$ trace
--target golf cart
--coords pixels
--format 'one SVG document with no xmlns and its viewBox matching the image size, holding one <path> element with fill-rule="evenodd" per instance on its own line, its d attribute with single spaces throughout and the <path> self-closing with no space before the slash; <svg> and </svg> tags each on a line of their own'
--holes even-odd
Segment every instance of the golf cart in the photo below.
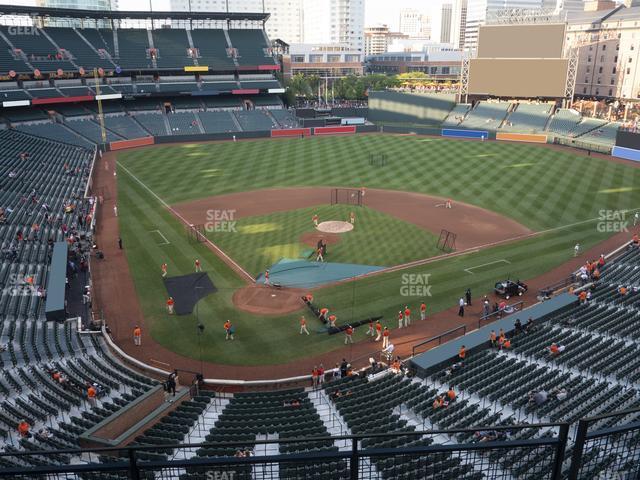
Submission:
<svg viewBox="0 0 640 480">
<path fill-rule="evenodd" d="M 528 289 L 527 285 L 519 281 L 514 282 L 510 280 L 504 280 L 496 283 L 494 291 L 495 291 L 496 295 L 503 297 L 507 299 L 514 296 L 522 296 Z"/>
</svg>

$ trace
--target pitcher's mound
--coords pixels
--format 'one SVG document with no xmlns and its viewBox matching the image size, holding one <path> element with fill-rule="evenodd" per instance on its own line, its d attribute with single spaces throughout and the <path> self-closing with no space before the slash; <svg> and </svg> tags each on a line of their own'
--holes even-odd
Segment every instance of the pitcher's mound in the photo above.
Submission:
<svg viewBox="0 0 640 480">
<path fill-rule="evenodd" d="M 260 285 L 250 285 L 235 291 L 232 298 L 234 305 L 240 309 L 255 314 L 268 314 L 279 315 L 292 313 L 302 309 L 305 305 L 301 297 L 307 292 L 301 289 L 291 288 L 278 288 Z"/>
<path fill-rule="evenodd" d="M 326 221 L 318 224 L 317 229 L 322 232 L 331 233 L 342 233 L 350 231 L 354 228 L 353 224 L 343 221 Z"/>
</svg>

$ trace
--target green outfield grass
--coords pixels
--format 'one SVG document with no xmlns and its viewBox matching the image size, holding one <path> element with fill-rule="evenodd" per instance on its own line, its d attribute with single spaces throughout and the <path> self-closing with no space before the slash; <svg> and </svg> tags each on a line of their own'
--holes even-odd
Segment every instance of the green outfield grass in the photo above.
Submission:
<svg viewBox="0 0 640 480">
<path fill-rule="evenodd" d="M 160 263 L 168 262 L 170 275 L 192 272 L 194 258 L 200 258 L 219 291 L 199 303 L 199 315 L 206 328 L 202 341 L 204 360 L 240 365 L 281 363 L 341 347 L 343 338 L 324 334 L 298 336 L 297 315 L 260 318 L 234 310 L 231 300 L 232 292 L 242 284 L 236 275 L 203 245 L 188 243 L 183 226 L 129 171 L 164 201 L 172 203 L 225 193 L 270 187 L 325 185 L 398 189 L 444 196 L 500 212 L 535 230 L 553 230 L 531 239 L 356 282 L 355 287 L 333 286 L 315 291 L 316 300 L 339 314 L 339 323 L 381 313 L 390 327 L 394 327 L 396 310 L 408 303 L 416 307 L 423 298 L 403 296 L 405 273 L 430 273 L 431 297 L 426 299 L 431 314 L 452 306 L 468 286 L 476 297 L 491 290 L 495 280 L 507 276 L 528 280 L 571 258 L 573 246 L 578 240 L 585 249 L 610 236 L 595 228 L 600 209 L 632 209 L 640 207 L 640 170 L 620 164 L 534 146 L 493 142 L 466 142 L 431 138 L 384 136 L 356 136 L 153 147 L 155 148 L 118 153 L 119 222 L 138 296 L 155 340 L 181 354 L 198 359 L 195 316 L 169 317 L 164 310 L 165 290 L 159 274 Z M 389 154 L 389 165 L 379 168 L 368 166 L 369 151 Z M 237 341 L 225 343 L 222 323 L 230 317 L 237 326 Z M 473 276 L 463 270 L 498 260 L 508 260 L 475 270 Z M 153 230 L 160 230 L 170 243 L 162 246 Z M 356 340 L 364 338 L 364 330 L 355 334 Z"/>
<path fill-rule="evenodd" d="M 242 218 L 238 220 L 234 232 L 209 232 L 208 237 L 250 273 L 256 276 L 282 258 L 296 259 L 309 258 L 309 252 L 314 248 L 298 241 L 303 234 L 316 232 L 312 222 L 312 216 L 317 213 L 321 221 L 330 220 L 340 220 L 347 221 L 354 208 L 346 205 L 325 205 L 315 207 Z M 381 266 L 390 266 L 428 257 L 441 253 L 436 247 L 437 237 L 419 227 L 386 214 L 366 207 L 357 207 L 355 230 L 342 234 L 339 243 L 329 246 L 326 261 Z"/>
</svg>

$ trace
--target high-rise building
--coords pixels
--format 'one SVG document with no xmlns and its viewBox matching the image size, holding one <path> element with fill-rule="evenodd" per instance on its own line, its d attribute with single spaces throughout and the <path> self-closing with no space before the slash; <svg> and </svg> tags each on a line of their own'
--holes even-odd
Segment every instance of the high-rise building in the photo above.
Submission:
<svg viewBox="0 0 640 480">
<path fill-rule="evenodd" d="M 364 0 L 303 0 L 303 43 L 320 44 L 324 43 L 341 44 L 347 44 L 352 51 L 364 52 Z"/>
<path fill-rule="evenodd" d="M 571 14 L 571 13 L 583 11 L 585 7 L 584 0 L 545 0 L 543 4 L 543 8 L 551 10 L 554 10 L 555 13 L 566 13 Z"/>
<path fill-rule="evenodd" d="M 443 3 L 441 7 L 440 24 L 440 34 L 439 43 L 452 43 L 452 32 L 453 10 L 453 3 Z"/>
<path fill-rule="evenodd" d="M 428 15 L 418 10 L 410 8 L 400 9 L 399 30 L 400 32 L 410 37 L 431 39 L 432 29 L 431 20 Z"/>
<path fill-rule="evenodd" d="M 297 43 L 302 41 L 302 0 L 170 0 L 170 7 L 172 11 L 189 11 L 189 7 L 193 11 L 222 12 L 260 12 L 269 13 L 270 17 L 266 23 L 266 29 L 268 36 L 272 39 L 279 38 L 288 43 Z M 46 0 L 50 1 L 66 1 L 64 0 Z M 125 0 L 113 0 L 122 2 Z"/>
<path fill-rule="evenodd" d="M 389 45 L 397 39 L 409 38 L 408 36 L 398 32 L 391 32 L 387 25 L 379 25 L 375 26 L 372 26 L 365 28 L 364 38 L 365 40 L 364 52 L 366 56 L 387 53 Z"/>
<path fill-rule="evenodd" d="M 513 9 L 524 10 L 542 10 L 546 5 L 548 0 L 467 0 L 467 12 L 465 28 L 465 36 L 464 43 L 465 49 L 473 50 L 477 47 L 478 35 L 478 27 L 486 23 L 488 18 L 503 10 Z"/>
<path fill-rule="evenodd" d="M 465 43 L 465 36 L 467 16 L 467 0 L 455 0 L 454 5 L 452 19 L 452 43 L 456 49 L 464 49 Z"/>
<path fill-rule="evenodd" d="M 112 7 L 111 0 L 38 0 L 37 3 L 38 6 L 54 8 L 67 8 L 76 9 L 99 10 L 109 11 Z"/>
</svg>

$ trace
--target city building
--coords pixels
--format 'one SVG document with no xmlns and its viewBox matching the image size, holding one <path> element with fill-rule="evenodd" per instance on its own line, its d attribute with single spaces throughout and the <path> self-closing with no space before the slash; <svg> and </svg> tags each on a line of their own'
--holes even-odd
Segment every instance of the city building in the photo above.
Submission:
<svg viewBox="0 0 640 480">
<path fill-rule="evenodd" d="M 443 3 L 441 7 L 440 24 L 440 32 L 439 39 L 440 43 L 451 43 L 452 39 L 453 13 L 453 3 Z"/>
<path fill-rule="evenodd" d="M 457 49 L 463 49 L 465 45 L 465 35 L 467 16 L 467 0 L 455 0 L 453 6 L 454 4 L 452 19 L 452 42 Z"/>
<path fill-rule="evenodd" d="M 111 0 L 37 0 L 37 6 L 53 8 L 87 9 L 88 10 L 103 10 L 108 11 L 112 9 Z"/>
<path fill-rule="evenodd" d="M 302 0 L 170 0 L 171 11 L 184 11 L 231 12 L 265 12 L 271 14 L 266 23 L 266 30 L 270 39 L 280 39 L 288 43 L 303 42 L 303 23 Z M 49 1 L 66 1 L 64 0 L 45 0 Z M 114 0 L 122 4 L 123 0 Z"/>
<path fill-rule="evenodd" d="M 364 38 L 365 40 L 365 45 L 364 50 L 365 56 L 379 54 L 387 52 L 389 45 L 393 43 L 396 39 L 403 39 L 408 38 L 408 36 L 399 32 L 390 32 L 388 25 L 378 25 L 365 28 Z"/>
<path fill-rule="evenodd" d="M 347 44 L 308 44 L 290 44 L 289 53 L 283 56 L 283 73 L 286 79 L 296 74 L 317 75 L 324 78 L 342 77 L 349 75 L 362 75 L 364 70 L 364 56 L 362 52 L 353 49 Z"/>
<path fill-rule="evenodd" d="M 351 50 L 364 53 L 364 0 L 303 0 L 303 42 L 309 44 L 320 44 L 324 43 L 337 44 L 347 44 Z"/>
<path fill-rule="evenodd" d="M 630 7 L 619 6 L 614 9 L 607 10 L 579 12 L 569 16 L 567 32 L 567 48 L 578 48 L 578 66 L 575 92 L 576 96 L 601 97 L 612 97 L 624 99 L 640 99 L 640 6 Z"/>
<path fill-rule="evenodd" d="M 419 10 L 408 8 L 400 9 L 399 30 L 400 32 L 410 37 L 429 38 L 431 37 L 431 32 L 432 28 L 429 16 Z"/>
<path fill-rule="evenodd" d="M 389 52 L 378 55 L 374 55 L 367 57 L 366 62 L 367 71 L 373 73 L 397 74 L 411 72 L 422 72 L 427 74 L 435 81 L 458 81 L 460 76 L 463 54 L 461 51 L 448 50 L 434 45 L 430 51 L 418 52 Z"/>
</svg>

